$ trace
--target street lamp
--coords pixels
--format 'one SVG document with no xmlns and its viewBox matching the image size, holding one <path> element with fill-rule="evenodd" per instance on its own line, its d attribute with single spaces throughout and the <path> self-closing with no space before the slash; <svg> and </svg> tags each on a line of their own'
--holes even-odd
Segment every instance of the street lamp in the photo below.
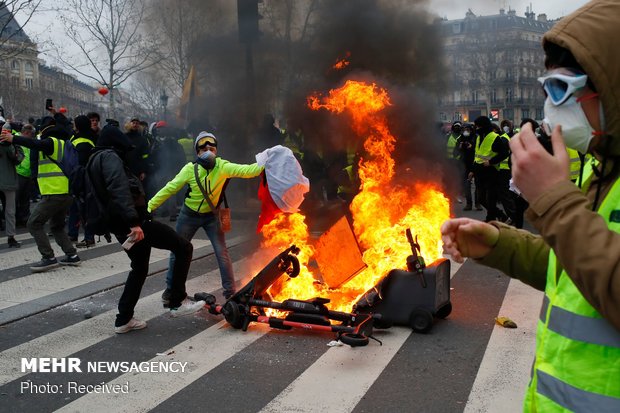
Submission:
<svg viewBox="0 0 620 413">
<path fill-rule="evenodd" d="M 162 106 L 163 110 L 163 120 L 166 120 L 166 115 L 168 100 L 169 97 L 166 94 L 164 89 L 162 89 L 161 92 L 160 98 L 160 102 Z"/>
</svg>

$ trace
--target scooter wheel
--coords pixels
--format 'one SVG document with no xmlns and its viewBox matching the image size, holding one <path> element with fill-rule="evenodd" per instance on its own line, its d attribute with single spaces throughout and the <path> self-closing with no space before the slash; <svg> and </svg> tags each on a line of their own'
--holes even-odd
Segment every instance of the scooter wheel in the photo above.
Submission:
<svg viewBox="0 0 620 413">
<path fill-rule="evenodd" d="M 233 328 L 237 329 L 241 329 L 243 326 L 243 319 L 241 315 L 241 312 L 237 303 L 233 301 L 227 301 L 223 307 L 222 312 L 226 320 Z"/>
<path fill-rule="evenodd" d="M 437 318 L 445 319 L 451 312 L 452 311 L 452 307 L 451 302 L 448 302 L 448 303 L 439 309 L 435 314 Z"/>
<path fill-rule="evenodd" d="M 344 333 L 340 334 L 339 338 L 343 343 L 348 345 L 352 347 L 359 347 L 368 345 L 369 341 L 369 338 L 365 336 L 360 334 L 350 333 Z"/>
<path fill-rule="evenodd" d="M 433 318 L 432 314 L 428 311 L 423 309 L 418 308 L 413 310 L 410 316 L 409 321 L 411 327 L 415 332 L 420 333 L 425 333 L 429 332 L 432 327 L 433 322 Z"/>
</svg>

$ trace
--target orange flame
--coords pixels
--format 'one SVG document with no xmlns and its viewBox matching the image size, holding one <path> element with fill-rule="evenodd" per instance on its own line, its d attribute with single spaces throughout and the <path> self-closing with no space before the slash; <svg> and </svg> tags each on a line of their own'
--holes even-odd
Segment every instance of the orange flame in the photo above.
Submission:
<svg viewBox="0 0 620 413">
<path fill-rule="evenodd" d="M 396 139 L 391 133 L 382 110 L 391 105 L 387 91 L 372 84 L 349 80 L 341 88 L 332 90 L 327 97 L 311 96 L 307 99 L 309 107 L 314 110 L 327 110 L 335 114 L 347 114 L 351 117 L 353 129 L 358 136 L 365 138 L 364 149 L 373 156 L 359 161 L 360 191 L 353 200 L 350 207 L 353 219 L 353 229 L 363 252 L 363 259 L 368 267 L 336 290 L 329 289 L 325 284 L 318 283 L 308 264 L 313 254 L 313 249 L 309 244 L 309 233 L 302 214 L 280 214 L 270 223 L 263 228 L 263 246 L 283 249 L 293 244 L 300 247 L 301 274 L 296 278 L 272 284 L 269 292 L 275 300 L 280 301 L 288 298 L 309 299 L 320 296 L 331 299 L 329 308 L 340 311 L 351 311 L 352 305 L 367 291 L 373 287 L 393 268 L 406 268 L 406 259 L 412 252 L 404 231 L 409 228 L 418 239 L 421 249 L 421 255 L 432 262 L 442 256 L 440 229 L 441 223 L 449 217 L 449 202 L 437 184 L 429 182 L 412 182 L 409 186 L 394 182 L 395 162 L 392 156 L 395 146 Z"/>
<path fill-rule="evenodd" d="M 351 54 L 350 52 L 346 52 L 345 57 L 337 60 L 335 64 L 331 67 L 337 70 L 341 70 L 348 66 L 351 62 L 347 60 L 349 58 Z"/>
</svg>

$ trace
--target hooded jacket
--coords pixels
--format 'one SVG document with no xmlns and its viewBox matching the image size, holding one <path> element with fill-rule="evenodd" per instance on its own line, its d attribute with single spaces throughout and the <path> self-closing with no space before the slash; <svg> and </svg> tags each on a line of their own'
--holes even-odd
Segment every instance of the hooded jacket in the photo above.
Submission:
<svg viewBox="0 0 620 413">
<path fill-rule="evenodd" d="M 595 86 L 603 106 L 605 135 L 594 151 L 607 159 L 606 171 L 613 171 L 602 181 L 594 176 L 590 185 L 583 191 L 568 180 L 560 183 L 530 203 L 526 216 L 539 232 L 539 236 L 494 222 L 500 230 L 500 236 L 497 244 L 489 255 L 478 262 L 498 269 L 540 290 L 544 290 L 550 247 L 554 250 L 560 266 L 564 268 L 585 299 L 616 328 L 620 331 L 620 234 L 610 230 L 604 218 L 592 209 L 597 190 L 600 186 L 600 197 L 596 209 L 619 177 L 617 172 L 620 153 L 620 62 L 615 53 L 615 43 L 607 39 L 620 38 L 620 25 L 617 20 L 620 15 L 620 3 L 616 0 L 594 0 L 560 21 L 544 36 L 543 42 L 551 42 L 570 50 Z"/>
<path fill-rule="evenodd" d="M 126 156 L 127 152 L 133 148 L 127 136 L 114 126 L 106 125 L 102 130 L 93 154 L 91 156 L 88 167 L 91 175 L 93 188 L 100 200 L 104 203 L 110 224 L 110 232 L 125 235 L 129 232 L 130 227 L 140 225 L 142 221 L 148 218 L 146 210 L 146 200 L 144 190 L 138 178 L 133 175 L 123 160 Z"/>
</svg>

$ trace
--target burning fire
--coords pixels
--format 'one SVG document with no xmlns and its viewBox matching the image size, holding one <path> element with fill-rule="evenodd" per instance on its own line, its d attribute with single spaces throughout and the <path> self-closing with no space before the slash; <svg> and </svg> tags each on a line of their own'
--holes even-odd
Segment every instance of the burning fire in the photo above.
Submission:
<svg viewBox="0 0 620 413">
<path fill-rule="evenodd" d="M 332 68 L 337 70 L 341 70 L 348 66 L 350 63 L 351 62 L 347 60 L 350 56 L 350 52 L 346 52 L 345 57 L 341 59 L 338 59 L 336 63 L 332 66 Z"/>
<path fill-rule="evenodd" d="M 348 80 L 342 88 L 331 90 L 326 97 L 312 96 L 308 98 L 308 106 L 314 110 L 326 110 L 336 114 L 347 114 L 352 118 L 353 131 L 364 140 L 364 149 L 373 156 L 359 161 L 360 190 L 350 205 L 353 219 L 353 229 L 363 252 L 363 261 L 367 264 L 367 268 L 337 289 L 330 289 L 326 284 L 318 283 L 308 264 L 314 251 L 309 242 L 309 233 L 302 214 L 280 214 L 263 228 L 264 240 L 262 246 L 284 249 L 293 244 L 301 248 L 299 256 L 302 271 L 297 278 L 279 282 L 271 286 L 269 292 L 276 301 L 292 298 L 305 300 L 317 297 L 328 298 L 332 301 L 328 305 L 332 310 L 350 311 L 353 304 L 391 270 L 395 268 L 406 268 L 406 257 L 411 254 L 411 248 L 404 233 L 408 227 L 418 239 L 423 257 L 431 262 L 442 256 L 440 226 L 449 216 L 449 202 L 436 184 L 419 182 L 404 186 L 394 183 L 395 164 L 392 154 L 395 148 L 396 139 L 391 133 L 382 110 L 391 104 L 387 91 L 372 84 Z"/>
</svg>

